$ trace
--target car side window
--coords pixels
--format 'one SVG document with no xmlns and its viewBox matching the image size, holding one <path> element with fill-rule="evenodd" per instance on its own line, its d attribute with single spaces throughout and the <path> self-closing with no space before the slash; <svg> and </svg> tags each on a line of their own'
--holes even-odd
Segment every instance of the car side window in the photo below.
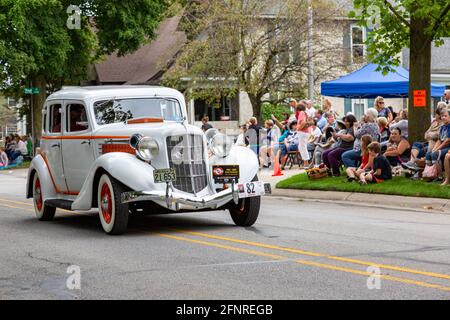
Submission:
<svg viewBox="0 0 450 320">
<path fill-rule="evenodd" d="M 67 118 L 66 125 L 67 125 L 66 132 L 75 132 L 84 131 L 90 128 L 87 119 L 86 109 L 84 105 L 80 104 L 68 104 L 66 107 L 66 114 Z"/>
<path fill-rule="evenodd" d="M 49 120 L 49 132 L 54 133 L 61 133 L 61 119 L 62 121 L 61 112 L 62 108 L 61 104 L 53 104 L 55 105 L 51 105 L 50 109 Z"/>
<path fill-rule="evenodd" d="M 48 107 L 46 106 L 45 105 L 44 110 L 42 121 L 42 131 L 43 133 L 47 133 L 48 132 L 47 125 L 47 121 Z"/>
</svg>

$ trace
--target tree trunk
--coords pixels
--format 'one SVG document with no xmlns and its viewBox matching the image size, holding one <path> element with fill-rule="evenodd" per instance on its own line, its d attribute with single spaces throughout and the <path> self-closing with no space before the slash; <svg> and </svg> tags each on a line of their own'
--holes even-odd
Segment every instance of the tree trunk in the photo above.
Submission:
<svg viewBox="0 0 450 320">
<path fill-rule="evenodd" d="M 253 115 L 253 116 L 257 118 L 258 122 L 258 123 L 262 123 L 261 114 L 262 114 L 261 109 L 261 101 L 262 95 L 258 94 L 252 94 L 248 93 L 249 98 L 252 105 Z"/>
<path fill-rule="evenodd" d="M 40 92 L 39 94 L 32 95 L 32 108 L 31 112 L 32 116 L 32 126 L 33 124 L 32 135 L 34 149 L 40 146 L 40 140 L 42 133 L 42 109 L 45 102 L 46 96 L 46 81 L 44 77 L 40 76 L 33 77 L 32 86 L 39 88 Z"/>
<path fill-rule="evenodd" d="M 409 82 L 409 124 L 408 129 L 410 142 L 423 141 L 425 132 L 430 125 L 431 119 L 431 100 L 430 96 L 431 84 L 431 39 L 423 32 L 428 26 L 427 18 L 421 19 L 413 17 L 411 19 L 410 44 L 410 59 Z M 426 107 L 414 107 L 414 90 L 426 90 Z"/>
</svg>

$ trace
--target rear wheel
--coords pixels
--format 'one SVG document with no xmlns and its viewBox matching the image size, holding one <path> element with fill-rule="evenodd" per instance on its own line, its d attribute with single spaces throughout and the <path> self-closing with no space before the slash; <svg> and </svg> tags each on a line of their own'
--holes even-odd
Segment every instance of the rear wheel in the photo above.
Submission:
<svg viewBox="0 0 450 320">
<path fill-rule="evenodd" d="M 261 200 L 261 196 L 245 198 L 239 200 L 238 205 L 233 202 L 230 203 L 228 208 L 232 219 L 237 226 L 247 227 L 253 225 L 256 221 L 259 215 Z M 252 181 L 259 181 L 256 175 Z"/>
<path fill-rule="evenodd" d="M 36 172 L 33 179 L 33 198 L 35 213 L 38 220 L 43 221 L 49 221 L 53 220 L 57 208 L 46 205 L 43 200 L 42 194 L 42 190 L 40 178 L 37 172 Z"/>
<path fill-rule="evenodd" d="M 98 196 L 99 215 L 101 224 L 103 229 L 107 234 L 114 235 L 123 234 L 127 228 L 129 215 L 128 204 L 122 204 L 120 199 L 122 192 L 126 191 L 126 188 L 119 182 L 107 174 L 103 174 L 100 179 L 97 190 Z"/>
</svg>

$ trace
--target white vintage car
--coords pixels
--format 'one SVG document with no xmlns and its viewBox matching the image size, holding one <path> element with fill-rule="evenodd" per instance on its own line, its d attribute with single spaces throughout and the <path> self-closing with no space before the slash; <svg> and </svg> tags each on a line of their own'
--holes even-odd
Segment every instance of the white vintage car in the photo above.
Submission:
<svg viewBox="0 0 450 320">
<path fill-rule="evenodd" d="M 205 134 L 202 130 L 187 123 L 187 115 L 184 97 L 180 92 L 169 88 L 145 86 L 106 86 L 102 87 L 69 87 L 50 95 L 43 106 L 43 128 L 40 148 L 29 169 L 26 190 L 27 198 L 33 198 L 36 215 L 39 220 L 52 220 L 57 208 L 76 211 L 98 208 L 101 225 L 107 234 L 120 234 L 126 231 L 129 215 L 141 212 L 149 214 L 206 210 L 219 210 L 228 209 L 235 224 L 239 226 L 249 226 L 255 223 L 259 213 L 261 196 L 270 191 L 270 186 L 257 180 L 258 164 L 257 157 L 250 149 L 233 145 L 232 139 L 214 129 L 209 129 Z"/>
</svg>

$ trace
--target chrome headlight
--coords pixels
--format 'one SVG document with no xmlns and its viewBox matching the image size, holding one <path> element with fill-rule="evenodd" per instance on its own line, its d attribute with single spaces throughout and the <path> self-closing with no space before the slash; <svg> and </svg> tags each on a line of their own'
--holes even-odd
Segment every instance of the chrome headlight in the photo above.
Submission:
<svg viewBox="0 0 450 320">
<path fill-rule="evenodd" d="M 211 140 L 210 144 L 211 150 L 216 156 L 221 157 L 225 157 L 229 155 L 232 147 L 233 145 L 233 140 L 229 137 L 223 134 L 219 133 L 218 132 Z"/>
<path fill-rule="evenodd" d="M 136 150 L 136 154 L 140 159 L 145 161 L 149 161 L 155 158 L 159 153 L 159 146 L 156 140 L 150 137 L 144 137 L 138 134 L 134 134 L 130 139 L 130 146 Z"/>
</svg>

